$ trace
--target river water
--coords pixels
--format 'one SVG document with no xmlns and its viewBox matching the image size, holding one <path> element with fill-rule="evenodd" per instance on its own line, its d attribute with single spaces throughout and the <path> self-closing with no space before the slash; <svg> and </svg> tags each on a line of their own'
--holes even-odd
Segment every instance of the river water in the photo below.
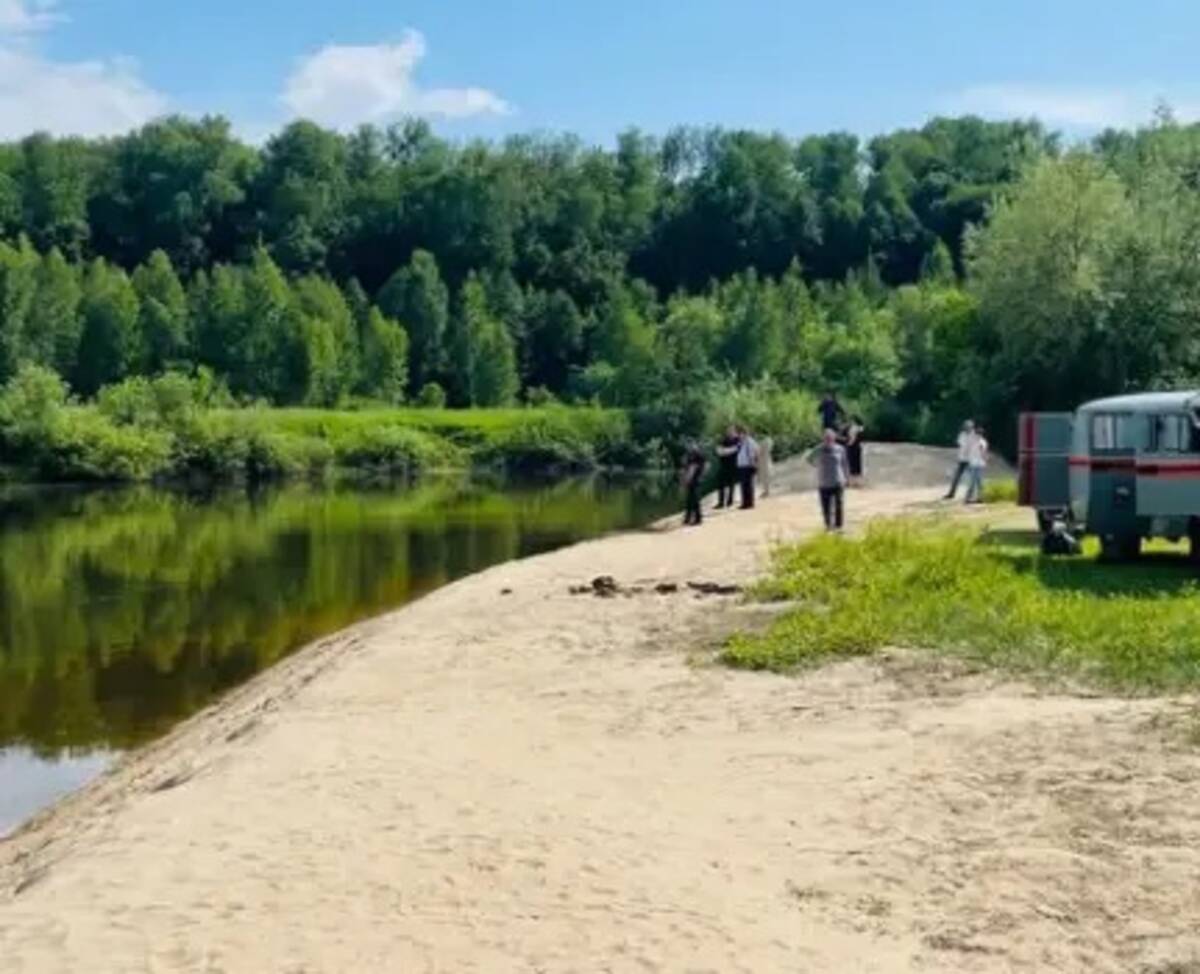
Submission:
<svg viewBox="0 0 1200 974">
<path fill-rule="evenodd" d="M 14 488 L 0 493 L 0 834 L 98 774 L 122 751 L 151 740 L 227 691 L 319 636 L 406 603 L 452 580 L 507 560 L 536 554 L 608 532 L 641 526 L 668 512 L 675 500 L 660 482 L 593 479 L 551 485 L 493 486 L 457 481 L 432 481 L 404 488 L 294 487 L 252 493 L 234 490 L 199 495 L 151 489 L 100 490 Z"/>
</svg>

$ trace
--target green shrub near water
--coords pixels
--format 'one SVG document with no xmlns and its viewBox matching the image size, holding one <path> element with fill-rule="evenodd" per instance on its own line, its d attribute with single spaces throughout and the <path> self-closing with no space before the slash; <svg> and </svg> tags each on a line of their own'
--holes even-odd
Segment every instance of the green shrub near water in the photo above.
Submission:
<svg viewBox="0 0 1200 974">
<path fill-rule="evenodd" d="M 705 431 L 710 440 L 715 440 L 731 425 L 739 423 L 748 427 L 757 438 L 772 437 L 778 456 L 792 455 L 814 446 L 820 439 L 821 431 L 816 398 L 806 393 L 784 390 L 770 382 L 760 382 L 749 386 L 717 385 L 710 394 Z"/>
<path fill-rule="evenodd" d="M 796 601 L 800 604 L 762 634 L 737 636 L 728 644 L 723 657 L 728 664 L 744 668 L 786 671 L 831 658 L 868 655 L 890 646 L 948 652 L 1023 671 L 1076 676 L 1127 691 L 1191 688 L 1200 683 L 1200 595 L 1193 569 L 1181 555 L 1153 553 L 1140 564 L 1108 565 L 1096 561 L 1094 550 L 1086 558 L 1048 559 L 1036 551 L 1036 534 L 981 534 L 970 527 L 937 527 L 915 519 L 882 521 L 871 526 L 862 540 L 824 537 L 778 550 L 772 576 L 755 590 L 758 598 Z"/>
<path fill-rule="evenodd" d="M 564 407 L 460 410 L 384 408 L 353 410 L 232 408 L 227 393 L 204 373 L 194 378 L 171 373 L 154 379 L 134 378 L 102 390 L 93 405 L 70 402 L 65 384 L 51 371 L 31 365 L 0 389 L 0 457 L 43 479 L 137 481 L 171 477 L 201 476 L 216 480 L 263 480 L 322 475 L 336 467 L 405 474 L 483 464 L 513 469 L 584 468 L 641 464 L 646 454 L 635 445 L 627 415 L 623 411 Z"/>
</svg>

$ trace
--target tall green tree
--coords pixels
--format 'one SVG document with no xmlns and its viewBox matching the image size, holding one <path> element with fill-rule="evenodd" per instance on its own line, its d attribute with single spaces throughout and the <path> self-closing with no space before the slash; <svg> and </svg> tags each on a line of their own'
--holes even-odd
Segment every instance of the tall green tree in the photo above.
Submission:
<svg viewBox="0 0 1200 974">
<path fill-rule="evenodd" d="M 214 261 L 234 258 L 248 190 L 259 164 L 259 152 L 235 139 L 229 120 L 210 116 L 195 120 L 175 116 L 158 120 L 109 143 L 101 154 L 88 204 L 91 247 L 127 267 L 146 262 L 156 249 L 165 252 L 173 266 L 189 273 L 208 266 Z"/>
<path fill-rule="evenodd" d="M 196 355 L 199 362 L 232 382 L 238 369 L 247 328 L 246 299 L 243 274 L 240 269 L 225 265 L 216 265 L 210 274 L 200 273 L 191 280 L 188 290 L 188 303 Z"/>
<path fill-rule="evenodd" d="M 783 360 L 784 319 L 777 289 L 773 281 L 760 279 L 755 271 L 750 270 L 722 285 L 717 294 L 726 324 L 722 345 L 722 358 L 727 368 L 742 381 L 750 381 L 771 376 L 778 371 Z"/>
<path fill-rule="evenodd" d="M 249 267 L 243 272 L 244 320 L 238 358 L 233 374 L 235 389 L 279 403 L 297 403 L 305 400 L 309 387 L 304 345 L 303 320 L 285 276 L 265 248 L 256 249 Z"/>
<path fill-rule="evenodd" d="M 335 405 L 352 391 L 359 382 L 360 354 L 358 330 L 351 307 L 343 293 L 330 280 L 309 274 L 295 282 L 294 291 L 299 311 L 306 321 L 304 341 L 305 402 L 321 405 Z"/>
<path fill-rule="evenodd" d="M 411 262 L 392 276 L 379 293 L 377 303 L 384 315 L 399 321 L 409 335 L 409 379 L 415 389 L 441 377 L 446 355 L 444 343 L 449 316 L 449 292 L 441 277 L 436 259 L 429 252 L 420 250 L 413 254 Z"/>
<path fill-rule="evenodd" d="M 526 384 L 554 390 L 565 389 L 571 368 L 580 363 L 584 337 L 585 321 L 578 307 L 568 294 L 562 291 L 546 292 L 532 291 L 525 296 L 525 328 L 526 341 L 524 357 Z"/>
<path fill-rule="evenodd" d="M 385 317 L 377 308 L 371 307 L 368 311 L 362 333 L 362 367 L 359 392 L 368 397 L 390 403 L 403 402 L 408 384 L 408 336 L 398 323 Z"/>
<path fill-rule="evenodd" d="M 451 387 L 452 394 L 458 389 L 459 402 L 451 401 L 453 405 L 498 406 L 511 404 L 520 388 L 514 343 L 503 323 L 491 314 L 485 289 L 481 281 L 473 275 L 465 283 L 460 296 L 455 332 L 457 336 L 451 347 L 451 360 L 463 372 L 450 376 L 458 380 L 466 379 L 465 397 L 458 386 Z"/>
<path fill-rule="evenodd" d="M 163 250 L 156 250 L 133 274 L 132 283 L 138 295 L 140 308 L 140 371 L 155 375 L 172 365 L 185 364 L 191 353 L 191 342 L 187 296 L 168 255 Z"/>
<path fill-rule="evenodd" d="M 68 263 L 59 250 L 53 249 L 39 260 L 36 272 L 36 293 L 27 318 L 28 346 L 32 360 L 54 369 L 61 376 L 69 376 L 75 373 L 82 330 L 80 311 L 82 288 L 78 267 Z"/>
<path fill-rule="evenodd" d="M 613 372 L 609 397 L 611 405 L 632 406 L 651 398 L 660 387 L 655 348 L 654 326 L 646 318 L 634 292 L 619 282 L 614 282 L 610 287 L 608 295 L 598 310 L 591 338 L 591 359 L 607 364 Z"/>
<path fill-rule="evenodd" d="M 35 298 L 37 282 L 38 257 L 27 240 L 23 239 L 15 246 L 0 241 L 0 382 L 13 377 L 24 362 L 38 360 L 30 331 L 30 320 Z"/>
<path fill-rule="evenodd" d="M 136 362 L 139 349 L 138 333 L 139 303 L 137 294 L 129 278 L 121 269 L 110 266 L 102 259 L 96 259 L 89 265 L 84 278 L 80 309 L 82 329 L 78 358 L 72 383 L 75 389 L 85 396 L 92 396 L 103 386 L 120 381 L 128 375 Z"/>
<path fill-rule="evenodd" d="M 1037 408 L 1069 406 L 1105 381 L 1098 369 L 1109 298 L 1106 275 L 1120 244 L 1123 227 L 1130 224 L 1134 214 L 1127 194 L 1117 177 L 1085 154 L 1075 153 L 1060 161 L 1048 160 L 1037 165 L 1010 198 L 999 202 L 989 228 L 969 239 L 968 250 L 974 289 L 979 298 L 982 323 L 996 338 L 995 393 L 1000 401 Z"/>
</svg>

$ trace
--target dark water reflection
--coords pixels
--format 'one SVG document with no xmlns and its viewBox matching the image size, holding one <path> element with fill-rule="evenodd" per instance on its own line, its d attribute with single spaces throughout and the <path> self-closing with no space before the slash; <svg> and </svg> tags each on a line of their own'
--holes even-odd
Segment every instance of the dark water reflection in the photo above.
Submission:
<svg viewBox="0 0 1200 974">
<path fill-rule="evenodd" d="M 234 491 L 201 497 L 151 489 L 91 492 L 16 489 L 0 495 L 0 834 L 20 816 L 96 772 L 106 754 L 145 742 L 307 642 L 493 564 L 548 550 L 612 530 L 643 525 L 673 506 L 660 484 L 592 480 L 547 486 L 490 487 L 437 481 L 405 489 L 291 488 L 253 495 Z"/>
</svg>

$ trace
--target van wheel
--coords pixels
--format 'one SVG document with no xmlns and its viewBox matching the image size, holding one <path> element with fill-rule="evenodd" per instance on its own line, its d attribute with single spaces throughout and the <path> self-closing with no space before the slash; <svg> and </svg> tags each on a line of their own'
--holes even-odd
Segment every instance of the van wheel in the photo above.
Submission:
<svg viewBox="0 0 1200 974">
<path fill-rule="evenodd" d="M 1123 562 L 1137 559 L 1141 552 L 1141 539 L 1137 537 L 1101 537 L 1101 560 L 1109 562 Z"/>
<path fill-rule="evenodd" d="M 1200 565 L 1200 522 L 1193 521 L 1189 528 L 1189 540 L 1190 544 L 1189 557 L 1193 564 Z"/>
</svg>

